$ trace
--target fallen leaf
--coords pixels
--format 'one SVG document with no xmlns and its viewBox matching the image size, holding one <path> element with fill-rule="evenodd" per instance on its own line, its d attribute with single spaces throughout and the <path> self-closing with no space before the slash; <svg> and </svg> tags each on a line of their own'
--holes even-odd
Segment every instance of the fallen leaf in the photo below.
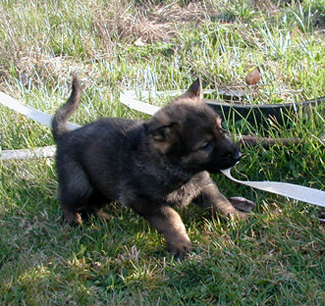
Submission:
<svg viewBox="0 0 325 306">
<path fill-rule="evenodd" d="M 257 67 L 246 76 L 245 81 L 247 85 L 253 85 L 257 84 L 260 80 L 260 72 L 258 67 Z"/>
</svg>

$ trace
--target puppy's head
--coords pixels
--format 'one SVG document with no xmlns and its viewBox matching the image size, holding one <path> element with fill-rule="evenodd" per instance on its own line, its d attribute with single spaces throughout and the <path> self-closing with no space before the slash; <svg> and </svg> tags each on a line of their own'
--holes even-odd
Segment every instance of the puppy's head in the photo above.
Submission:
<svg viewBox="0 0 325 306">
<path fill-rule="evenodd" d="M 238 148 L 234 142 L 227 137 L 221 126 L 221 119 L 202 99 L 201 81 L 198 78 L 185 93 L 177 98 L 155 114 L 153 117 L 144 124 L 145 130 L 150 142 L 155 150 L 164 155 L 173 163 L 184 168 L 185 171 L 198 172 L 206 170 L 213 173 L 233 166 L 240 160 L 240 153 Z"/>
</svg>

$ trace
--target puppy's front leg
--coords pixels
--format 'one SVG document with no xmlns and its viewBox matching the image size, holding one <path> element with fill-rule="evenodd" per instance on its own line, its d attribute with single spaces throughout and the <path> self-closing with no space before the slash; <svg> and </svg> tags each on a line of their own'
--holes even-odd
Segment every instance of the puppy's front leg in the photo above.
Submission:
<svg viewBox="0 0 325 306">
<path fill-rule="evenodd" d="M 205 186 L 202 190 L 200 194 L 193 202 L 205 208 L 211 208 L 214 214 L 216 210 L 221 212 L 222 214 L 227 215 L 231 214 L 240 218 L 243 219 L 247 217 L 249 212 L 255 207 L 255 203 L 244 198 L 240 198 L 238 197 L 229 199 L 230 201 L 222 194 L 220 192 L 213 182 L 211 180 L 211 183 Z"/>
<path fill-rule="evenodd" d="M 168 206 L 164 206 L 156 207 L 154 209 L 146 207 L 147 208 L 136 206 L 138 207 L 132 207 L 137 213 L 147 219 L 153 228 L 154 228 L 163 235 L 166 240 L 169 251 L 174 255 L 179 258 L 183 258 L 190 252 L 191 248 L 191 242 L 186 232 L 185 227 L 179 215 L 175 210 Z"/>
</svg>

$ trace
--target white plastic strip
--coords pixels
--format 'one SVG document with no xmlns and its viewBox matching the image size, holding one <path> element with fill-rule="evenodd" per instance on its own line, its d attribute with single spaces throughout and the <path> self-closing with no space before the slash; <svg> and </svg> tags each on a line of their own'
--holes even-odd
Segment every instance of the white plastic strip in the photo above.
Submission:
<svg viewBox="0 0 325 306">
<path fill-rule="evenodd" d="M 24 159 L 41 158 L 45 158 L 54 156 L 56 150 L 56 146 L 52 145 L 54 146 L 47 146 L 38 148 L 30 149 L 7 150 L 0 151 L 0 158 L 3 160 L 20 160 Z"/>
<path fill-rule="evenodd" d="M 2 92 L 0 92 L 0 104 L 1 104 L 33 120 L 46 126 L 51 127 L 51 123 L 53 118 L 52 116 L 38 110 L 21 102 Z M 19 159 L 25 159 L 43 157 L 52 157 L 55 153 L 55 146 L 51 146 L 49 147 L 37 148 L 33 149 L 11 150 L 0 150 L 0 159 L 4 160 Z M 68 122 L 68 128 L 72 130 L 80 127 L 81 126 Z"/>
<path fill-rule="evenodd" d="M 138 99 L 135 91 L 131 90 L 127 90 L 120 94 L 120 102 L 125 105 L 134 110 L 151 115 L 155 114 L 160 108 L 157 106 L 151 105 L 147 103 L 142 102 Z M 144 98 L 149 98 L 149 92 L 147 91 L 146 90 Z"/>
<path fill-rule="evenodd" d="M 51 123 L 53 118 L 52 116 L 38 110 L 21 102 L 2 92 L 0 92 L 0 104 L 1 104 L 27 117 L 33 120 L 49 127 L 51 127 Z M 81 127 L 77 125 L 69 122 L 68 125 L 69 129 L 75 129 L 79 127 Z"/>
<path fill-rule="evenodd" d="M 323 207 L 325 207 L 325 191 L 323 191 L 316 189 L 299 185 L 288 183 L 269 181 L 244 181 L 238 180 L 232 177 L 231 173 L 231 169 L 228 169 L 220 171 L 230 179 L 237 183 L 243 184 L 254 188 L 276 194 L 293 199 L 301 201 Z"/>
</svg>

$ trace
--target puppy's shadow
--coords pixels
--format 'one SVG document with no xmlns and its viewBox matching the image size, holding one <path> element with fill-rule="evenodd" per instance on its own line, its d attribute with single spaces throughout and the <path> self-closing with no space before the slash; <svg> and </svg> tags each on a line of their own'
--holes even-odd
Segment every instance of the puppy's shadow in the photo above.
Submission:
<svg viewBox="0 0 325 306">
<path fill-rule="evenodd" d="M 79 242 L 88 245 L 92 245 L 94 251 L 103 251 L 108 252 L 108 256 L 114 257 L 121 252 L 125 252 L 125 248 L 135 247 L 142 252 L 152 256 L 166 256 L 167 252 L 164 247 L 163 238 L 156 230 L 152 229 L 147 221 L 128 208 L 118 203 L 111 203 L 104 209 L 105 219 L 99 215 L 89 214 L 82 214 L 83 222 L 81 226 L 78 226 L 83 235 Z"/>
</svg>

